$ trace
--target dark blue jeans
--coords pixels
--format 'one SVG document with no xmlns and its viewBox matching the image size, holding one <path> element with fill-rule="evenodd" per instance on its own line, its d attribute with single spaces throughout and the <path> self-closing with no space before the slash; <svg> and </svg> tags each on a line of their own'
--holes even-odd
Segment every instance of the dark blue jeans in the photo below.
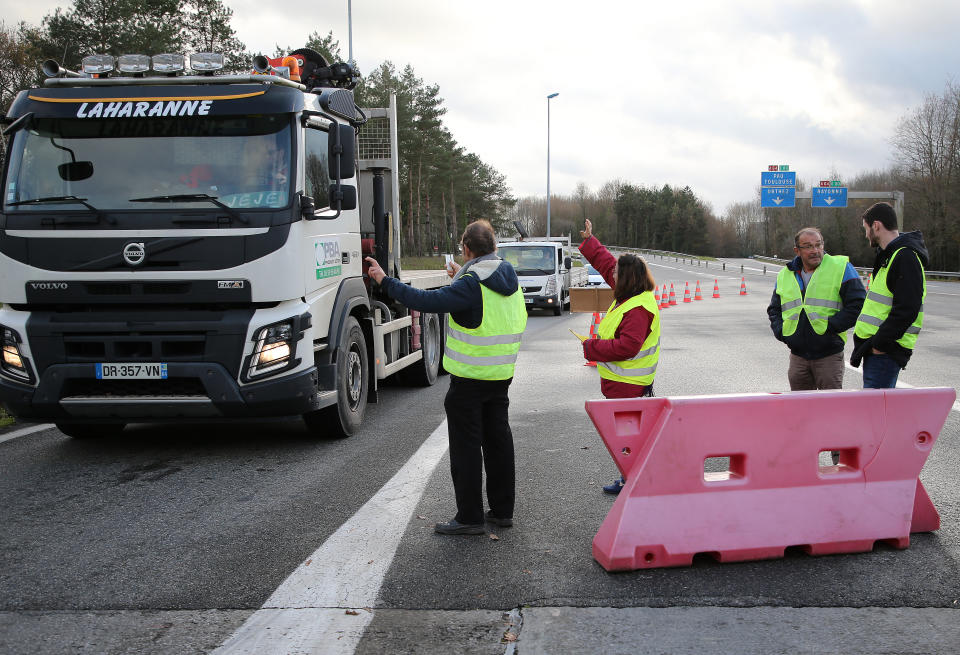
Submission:
<svg viewBox="0 0 960 655">
<path fill-rule="evenodd" d="M 878 389 L 887 388 L 895 388 L 901 367 L 887 354 L 869 354 L 863 360 L 863 389 L 874 388 Z"/>
</svg>

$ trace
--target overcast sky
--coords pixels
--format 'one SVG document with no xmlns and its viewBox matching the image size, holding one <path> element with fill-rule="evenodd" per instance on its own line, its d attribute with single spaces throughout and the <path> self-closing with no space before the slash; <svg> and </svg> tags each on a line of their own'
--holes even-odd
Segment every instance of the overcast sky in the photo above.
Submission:
<svg viewBox="0 0 960 655">
<path fill-rule="evenodd" d="M 353 0 L 353 55 L 363 73 L 390 59 L 399 69 L 409 63 L 426 84 L 438 84 L 447 109 L 445 123 L 459 143 L 504 174 L 515 196 L 545 195 L 547 162 L 547 94 L 560 93 L 550 103 L 551 191 L 569 196 L 581 181 L 594 191 L 612 178 L 645 185 L 688 185 L 720 215 L 731 202 L 751 200 L 768 164 L 785 164 L 810 186 L 836 169 L 843 179 L 891 165 L 891 141 L 898 119 L 921 104 L 926 94 L 942 92 L 948 80 L 960 81 L 960 3 L 955 0 L 705 1 L 584 0 L 566 1 Z M 345 58 L 348 54 L 347 0 L 320 0 L 293 4 L 255 0 L 225 0 L 234 10 L 233 26 L 249 50 L 271 54 L 276 44 L 299 47 L 311 32 L 333 30 Z M 21 19 L 36 23 L 61 2 L 0 0 L 7 25 Z"/>
</svg>

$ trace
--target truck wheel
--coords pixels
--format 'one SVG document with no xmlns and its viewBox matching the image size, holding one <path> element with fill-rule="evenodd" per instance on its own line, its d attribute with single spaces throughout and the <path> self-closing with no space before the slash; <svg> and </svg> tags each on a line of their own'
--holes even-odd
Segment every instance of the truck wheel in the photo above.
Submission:
<svg viewBox="0 0 960 655">
<path fill-rule="evenodd" d="M 403 383 L 416 386 L 430 386 L 434 384 L 439 373 L 443 346 L 443 342 L 439 316 L 435 314 L 421 313 L 420 317 L 421 333 L 421 342 L 423 357 L 419 362 L 399 372 L 398 376 Z"/>
<path fill-rule="evenodd" d="M 364 334 L 356 318 L 350 315 L 346 321 L 338 349 L 336 361 L 337 393 L 337 404 L 302 416 L 310 431 L 318 435 L 340 438 L 352 436 L 360 427 L 365 413 L 370 384 L 367 349 Z"/>
<path fill-rule="evenodd" d="M 556 316 L 560 316 L 562 312 L 563 305 L 562 300 L 562 292 L 558 292 L 558 293 L 553 309 L 553 314 Z"/>
<path fill-rule="evenodd" d="M 98 424 L 80 423 L 57 422 L 56 425 L 57 429 L 68 436 L 77 439 L 86 439 L 100 437 L 114 437 L 119 435 L 125 428 L 125 423 L 119 423 Z"/>
<path fill-rule="evenodd" d="M 446 314 L 437 314 L 440 328 L 439 366 L 438 369 L 438 375 L 446 375 L 450 373 L 443 367 L 443 355 L 445 351 L 447 316 Z"/>
</svg>

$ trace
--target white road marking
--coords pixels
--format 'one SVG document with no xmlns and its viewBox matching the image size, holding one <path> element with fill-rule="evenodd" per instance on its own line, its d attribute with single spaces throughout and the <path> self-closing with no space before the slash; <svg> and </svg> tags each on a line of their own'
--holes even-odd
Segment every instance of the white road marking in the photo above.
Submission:
<svg viewBox="0 0 960 655">
<path fill-rule="evenodd" d="M 372 607 L 410 518 L 434 470 L 447 449 L 447 424 L 445 419 L 391 480 L 386 484 L 292 573 L 257 611 L 211 655 L 223 655 L 352 654 L 374 614 Z"/>
<path fill-rule="evenodd" d="M 49 423 L 32 426 L 13 431 L 0 435 L 0 443 L 33 433 L 54 428 L 56 425 Z"/>
</svg>

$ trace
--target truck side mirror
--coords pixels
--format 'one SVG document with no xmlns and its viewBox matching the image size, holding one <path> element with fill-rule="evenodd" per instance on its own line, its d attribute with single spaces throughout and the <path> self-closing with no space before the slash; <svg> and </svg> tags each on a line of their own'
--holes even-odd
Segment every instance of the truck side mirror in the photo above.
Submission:
<svg viewBox="0 0 960 655">
<path fill-rule="evenodd" d="M 328 140 L 328 158 L 330 173 L 330 179 L 335 180 L 349 179 L 354 177 L 356 165 L 355 156 L 355 133 L 352 125 L 338 125 L 336 130 L 331 130 Z"/>
<path fill-rule="evenodd" d="M 357 209 L 357 196 L 356 187 L 348 185 L 340 185 L 335 183 L 330 185 L 329 196 L 331 200 L 331 209 L 335 209 L 342 211 Z"/>
<path fill-rule="evenodd" d="M 570 270 L 572 267 L 572 260 L 569 256 L 564 258 L 564 266 L 566 270 Z"/>
</svg>

